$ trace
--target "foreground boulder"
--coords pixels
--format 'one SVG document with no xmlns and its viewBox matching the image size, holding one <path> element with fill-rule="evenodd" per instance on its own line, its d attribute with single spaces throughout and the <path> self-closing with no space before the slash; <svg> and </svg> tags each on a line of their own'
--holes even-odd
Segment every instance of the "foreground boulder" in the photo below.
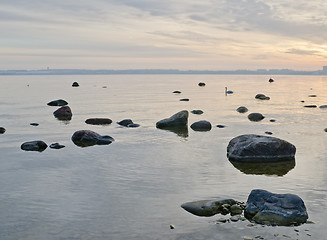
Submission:
<svg viewBox="0 0 327 240">
<path fill-rule="evenodd" d="M 49 106 L 63 106 L 68 105 L 68 102 L 62 99 L 57 99 L 59 100 L 54 100 L 46 104 Z"/>
<path fill-rule="evenodd" d="M 249 162 L 269 162 L 290 161 L 294 161 L 296 149 L 294 145 L 284 140 L 274 137 L 257 135 L 251 134 L 243 135 L 233 138 L 229 143 L 227 147 L 227 156 L 230 161 Z"/>
<path fill-rule="evenodd" d="M 36 141 L 34 141 L 26 142 L 21 145 L 21 149 L 27 151 L 37 151 L 41 152 L 45 150 L 48 147 L 46 143 L 42 141 L 38 140 Z"/>
<path fill-rule="evenodd" d="M 183 110 L 175 114 L 169 118 L 164 119 L 157 122 L 156 125 L 157 128 L 168 128 L 179 127 L 183 127 L 187 126 L 188 120 L 188 116 L 189 114 L 187 110 Z"/>
<path fill-rule="evenodd" d="M 210 122 L 205 120 L 201 120 L 201 121 L 194 122 L 190 127 L 195 131 L 210 131 L 212 127 L 211 123 Z"/>
<path fill-rule="evenodd" d="M 62 106 L 62 107 L 58 109 L 53 113 L 56 118 L 60 120 L 71 120 L 72 116 L 72 112 L 69 106 Z"/>
<path fill-rule="evenodd" d="M 107 125 L 112 123 L 112 120 L 108 118 L 90 118 L 85 121 L 86 124 L 97 125 Z"/>
<path fill-rule="evenodd" d="M 217 199 L 214 200 L 203 200 L 191 202 L 188 202 L 181 205 L 182 208 L 191 213 L 198 216 L 202 216 L 209 217 L 220 213 L 224 215 L 230 213 L 230 207 L 238 202 L 232 199 L 223 199 L 225 200 Z"/>
<path fill-rule="evenodd" d="M 111 137 L 106 135 L 104 136 L 102 136 L 99 134 L 90 130 L 79 130 L 74 133 L 71 138 L 75 145 L 82 147 L 86 147 L 96 145 L 106 145 L 110 144 L 115 140 Z"/>
<path fill-rule="evenodd" d="M 303 201 L 299 196 L 292 194 L 275 194 L 264 190 L 256 189 L 257 190 L 252 190 L 248 198 L 244 214 L 247 219 L 255 221 L 260 224 L 271 225 L 288 226 L 293 225 L 297 225 L 307 222 L 308 216 L 305 205 Z"/>
</svg>

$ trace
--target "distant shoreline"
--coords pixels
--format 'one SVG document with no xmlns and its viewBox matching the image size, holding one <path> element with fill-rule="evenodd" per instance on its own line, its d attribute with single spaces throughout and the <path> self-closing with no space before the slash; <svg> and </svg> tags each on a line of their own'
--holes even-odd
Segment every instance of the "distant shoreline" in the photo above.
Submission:
<svg viewBox="0 0 327 240">
<path fill-rule="evenodd" d="M 190 74 L 213 75 L 271 75 L 269 76 L 278 75 L 320 75 L 322 76 L 327 75 L 327 71 L 320 70 L 312 71 L 299 71 L 287 69 L 272 69 L 268 70 L 264 69 L 252 70 L 187 70 L 165 69 L 138 69 L 116 70 L 99 70 L 77 69 L 42 69 L 40 70 L 0 70 L 0 75 L 64 75 L 124 75 L 131 74 L 129 75 L 138 74 L 169 74 L 192 75 Z"/>
</svg>

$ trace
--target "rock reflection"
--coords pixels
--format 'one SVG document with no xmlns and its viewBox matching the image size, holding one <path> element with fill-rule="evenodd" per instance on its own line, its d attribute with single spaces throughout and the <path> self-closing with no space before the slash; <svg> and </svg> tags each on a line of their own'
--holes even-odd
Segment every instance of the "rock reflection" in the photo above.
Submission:
<svg viewBox="0 0 327 240">
<path fill-rule="evenodd" d="M 295 167 L 295 159 L 294 159 L 290 161 L 280 162 L 276 162 L 256 163 L 245 163 L 232 161 L 230 160 L 233 166 L 242 172 L 246 174 L 257 175 L 261 175 L 274 176 L 272 175 L 279 176 L 283 176 L 285 175 L 291 170 Z"/>
<path fill-rule="evenodd" d="M 169 131 L 174 133 L 181 137 L 186 138 L 189 136 L 188 133 L 188 127 L 186 126 L 182 126 L 178 127 L 168 127 L 160 128 L 158 129 Z"/>
</svg>

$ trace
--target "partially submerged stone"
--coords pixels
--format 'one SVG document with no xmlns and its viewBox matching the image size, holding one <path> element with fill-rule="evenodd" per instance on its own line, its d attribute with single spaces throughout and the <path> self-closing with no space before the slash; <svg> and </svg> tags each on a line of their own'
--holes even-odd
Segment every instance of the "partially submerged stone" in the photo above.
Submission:
<svg viewBox="0 0 327 240">
<path fill-rule="evenodd" d="M 90 118 L 85 121 L 86 124 L 97 125 L 107 125 L 112 123 L 112 120 L 108 118 Z"/>
<path fill-rule="evenodd" d="M 59 100 L 54 100 L 49 102 L 49 103 L 46 104 L 49 106 L 63 106 L 68 105 L 68 102 L 62 99 L 57 99 Z"/>
<path fill-rule="evenodd" d="M 212 127 L 211 123 L 210 122 L 205 120 L 201 120 L 201 121 L 194 122 L 190 127 L 195 131 L 210 131 Z"/>
<path fill-rule="evenodd" d="M 254 122 L 260 121 L 265 118 L 261 113 L 252 113 L 248 115 L 248 119 L 251 121 L 256 121 Z"/>
<path fill-rule="evenodd" d="M 188 116 L 189 114 L 187 110 L 182 110 L 184 111 L 181 111 L 168 118 L 161 120 L 156 123 L 156 127 L 159 128 L 170 128 L 179 127 L 183 127 L 187 126 L 188 120 Z"/>
<path fill-rule="evenodd" d="M 79 130 L 74 133 L 71 138 L 75 145 L 82 147 L 86 147 L 96 145 L 106 145 L 110 144 L 115 140 L 111 137 L 106 135 L 104 136 L 102 136 L 99 134 L 90 130 Z"/>
<path fill-rule="evenodd" d="M 270 100 L 270 97 L 267 96 L 263 94 L 257 94 L 255 97 L 255 99 L 264 100 Z"/>
<path fill-rule="evenodd" d="M 270 162 L 289 161 L 293 161 L 295 155 L 296 149 L 294 145 L 284 140 L 274 137 L 268 136 L 264 136 L 252 134 L 248 134 L 246 135 L 241 135 L 232 139 L 229 143 L 227 147 L 227 156 L 230 161 L 243 162 Z"/>
<path fill-rule="evenodd" d="M 37 151 L 41 152 L 45 150 L 48 147 L 46 143 L 42 141 L 38 140 L 35 141 L 25 142 L 21 145 L 21 149 L 27 151 Z"/>
<path fill-rule="evenodd" d="M 0 127 L 0 134 L 4 134 L 6 130 L 4 127 Z"/>
<path fill-rule="evenodd" d="M 135 123 L 130 119 L 126 119 L 122 120 L 119 122 L 116 123 L 119 124 L 119 125 L 131 128 L 139 127 L 140 125 Z"/>
<path fill-rule="evenodd" d="M 231 211 L 229 210 L 231 206 L 237 203 L 235 200 L 231 199 L 216 199 L 214 200 L 203 200 L 191 202 L 188 202 L 181 205 L 182 208 L 191 213 L 198 216 L 202 216 L 209 217 L 220 213 L 221 214 L 225 215 L 229 213 Z"/>
<path fill-rule="evenodd" d="M 71 120 L 72 116 L 72 112 L 69 106 L 62 106 L 62 107 L 58 109 L 53 113 L 56 118 L 60 120 Z"/>
<path fill-rule="evenodd" d="M 194 114 L 199 115 L 203 114 L 203 111 L 201 110 L 192 110 L 191 113 Z"/>
<path fill-rule="evenodd" d="M 53 149 L 60 149 L 65 147 L 65 146 L 58 143 L 52 143 L 49 147 Z"/>
<path fill-rule="evenodd" d="M 276 194 L 269 192 L 265 190 L 255 189 L 257 190 L 252 190 L 248 198 L 244 214 L 245 214 L 245 217 L 256 222 L 260 224 L 271 225 L 288 226 L 293 225 L 297 225 L 307 222 L 308 216 L 305 205 L 302 199 L 298 196 L 294 194 Z"/>
<path fill-rule="evenodd" d="M 245 107 L 245 106 L 241 106 L 237 108 L 236 111 L 240 113 L 244 113 L 248 112 L 248 108 Z"/>
</svg>

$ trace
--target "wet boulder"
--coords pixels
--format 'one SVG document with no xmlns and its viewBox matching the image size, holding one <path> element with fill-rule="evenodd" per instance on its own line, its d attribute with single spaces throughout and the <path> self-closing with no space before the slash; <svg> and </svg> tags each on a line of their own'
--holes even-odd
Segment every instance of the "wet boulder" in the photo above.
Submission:
<svg viewBox="0 0 327 240">
<path fill-rule="evenodd" d="M 72 116 L 72 112 L 69 106 L 62 106 L 62 107 L 58 109 L 53 113 L 56 118 L 60 120 L 71 120 Z"/>
<path fill-rule="evenodd" d="M 246 218 L 260 224 L 269 225 L 287 226 L 294 225 L 299 225 L 306 222 L 308 218 L 308 216 L 305 205 L 302 199 L 298 196 L 294 194 L 277 194 L 269 192 L 265 190 L 257 189 L 252 190 L 248 198 L 244 214 Z"/>
<path fill-rule="evenodd" d="M 205 120 L 201 120 L 201 121 L 194 122 L 190 127 L 195 131 L 210 131 L 212 127 L 211 123 L 210 122 Z"/>
<path fill-rule="evenodd" d="M 168 118 L 161 120 L 156 123 L 156 127 L 159 128 L 164 128 L 179 127 L 183 127 L 187 126 L 188 120 L 188 116 L 189 114 L 187 110 L 182 110 L 184 111 L 181 111 Z"/>
<path fill-rule="evenodd" d="M 268 136 L 264 136 L 252 134 L 245 135 L 241 135 L 232 139 L 229 143 L 227 147 L 227 156 L 230 161 L 243 162 L 273 162 L 290 161 L 294 161 L 296 149 L 294 145 L 284 140 L 274 137 Z"/>
<path fill-rule="evenodd" d="M 45 150 L 48 146 L 45 142 L 38 140 L 35 141 L 25 142 L 21 145 L 21 149 L 27 151 L 37 151 L 41 152 Z"/>
<path fill-rule="evenodd" d="M 102 136 L 99 134 L 90 130 L 79 130 L 74 133 L 71 138 L 75 145 L 82 147 L 86 147 L 96 145 L 106 145 L 110 144 L 115 140 L 111 137 L 106 135 L 104 136 Z"/>
<path fill-rule="evenodd" d="M 68 105 L 68 102 L 62 99 L 57 99 L 59 100 L 54 100 L 50 102 L 47 103 L 48 106 L 63 106 Z"/>
</svg>

